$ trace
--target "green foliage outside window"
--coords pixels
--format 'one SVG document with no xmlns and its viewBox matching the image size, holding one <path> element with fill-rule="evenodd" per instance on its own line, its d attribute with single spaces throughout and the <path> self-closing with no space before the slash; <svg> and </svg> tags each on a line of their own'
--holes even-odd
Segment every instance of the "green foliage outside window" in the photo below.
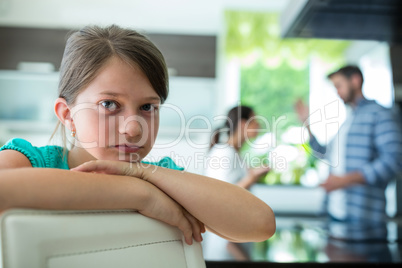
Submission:
<svg viewBox="0 0 402 268">
<path fill-rule="evenodd" d="M 278 62 L 287 61 L 295 68 L 303 68 L 307 66 L 311 57 L 315 55 L 328 62 L 342 64 L 344 61 L 344 53 L 346 48 L 350 45 L 349 41 L 338 40 L 318 39 L 287 38 L 283 39 L 280 35 L 280 30 L 279 15 L 275 13 L 252 12 L 236 11 L 225 11 L 226 28 L 225 35 L 225 53 L 228 58 L 232 57 L 245 59 L 256 52 L 260 53 L 259 59 L 265 62 L 268 68 L 277 68 Z"/>
<path fill-rule="evenodd" d="M 275 126 L 277 127 L 277 134 L 281 134 L 286 129 L 290 126 L 300 125 L 299 121 L 294 111 L 293 105 L 297 98 L 308 99 L 309 87 L 309 72 L 307 67 L 297 71 L 286 63 L 282 64 L 275 69 L 267 69 L 261 62 L 257 62 L 249 67 L 241 67 L 241 90 L 240 95 L 242 104 L 254 107 L 256 114 L 261 115 L 266 118 L 272 128 Z"/>
<path fill-rule="evenodd" d="M 241 65 L 241 104 L 252 106 L 258 114 L 272 121 L 272 117 L 286 116 L 287 119 L 280 123 L 280 127 L 285 129 L 292 125 L 299 125 L 293 109 L 293 104 L 298 97 L 308 100 L 309 90 L 309 64 L 311 57 L 318 57 L 323 60 L 339 66 L 344 63 L 344 53 L 350 44 L 349 41 L 336 40 L 289 38 L 283 39 L 280 35 L 279 15 L 275 13 L 232 11 L 225 11 L 225 17 L 226 21 L 225 54 L 228 59 L 235 58 L 240 59 Z"/>
<path fill-rule="evenodd" d="M 271 129 L 274 125 L 278 144 L 282 141 L 280 137 L 289 127 L 301 125 L 294 110 L 294 104 L 297 99 L 301 98 L 308 102 L 309 92 L 309 65 L 312 57 L 317 57 L 323 61 L 331 63 L 335 68 L 345 63 L 344 53 L 350 44 L 350 41 L 334 40 L 290 38 L 284 39 L 280 36 L 279 14 L 270 13 L 235 11 L 226 11 L 225 16 L 226 23 L 225 40 L 225 54 L 228 61 L 235 58 L 239 61 L 241 66 L 240 97 L 241 104 L 253 107 L 257 115 L 264 117 L 269 122 Z M 305 153 L 305 159 L 302 166 L 289 163 L 293 177 L 293 183 L 300 184 L 300 177 L 304 170 L 314 167 L 314 159 L 303 149 L 309 145 L 294 145 Z M 280 174 L 271 171 L 262 181 L 270 183 L 280 183 Z M 247 145 L 241 150 L 245 153 L 253 154 L 251 148 Z M 265 154 L 256 157 L 265 158 Z"/>
</svg>

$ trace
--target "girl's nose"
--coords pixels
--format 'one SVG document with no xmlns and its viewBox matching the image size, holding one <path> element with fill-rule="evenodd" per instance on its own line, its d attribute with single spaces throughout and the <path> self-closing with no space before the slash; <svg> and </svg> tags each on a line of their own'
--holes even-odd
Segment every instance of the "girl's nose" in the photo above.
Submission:
<svg viewBox="0 0 402 268">
<path fill-rule="evenodd" d="M 119 126 L 119 130 L 120 134 L 123 134 L 131 137 L 142 136 L 143 130 L 143 124 L 146 123 L 141 121 L 144 121 L 143 118 L 136 115 L 131 116 L 120 119 Z"/>
</svg>

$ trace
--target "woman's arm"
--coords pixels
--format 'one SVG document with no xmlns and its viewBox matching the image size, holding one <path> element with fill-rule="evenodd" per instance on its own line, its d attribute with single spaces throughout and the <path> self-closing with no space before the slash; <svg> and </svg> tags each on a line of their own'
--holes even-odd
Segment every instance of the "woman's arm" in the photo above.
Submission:
<svg viewBox="0 0 402 268">
<path fill-rule="evenodd" d="M 202 241 L 200 233 L 203 227 L 176 202 L 152 184 L 140 179 L 131 177 L 102 174 L 81 173 L 65 170 L 41 168 L 17 168 L 0 170 L 0 212 L 12 208 L 55 209 L 79 210 L 89 209 L 134 209 L 146 216 L 157 219 L 177 227 L 183 232 L 187 243 L 191 244 L 192 234 L 197 241 Z"/>
<path fill-rule="evenodd" d="M 216 233 L 229 240 L 238 242 L 257 241 L 262 241 L 267 239 L 273 235 L 275 231 L 275 219 L 274 214 L 269 206 L 243 188 L 222 181 L 199 175 L 140 163 L 130 163 L 106 161 L 92 161 L 84 164 L 75 169 L 79 171 L 90 172 L 105 172 L 111 174 L 115 174 L 128 175 L 138 177 L 150 182 L 167 194 L 179 203 L 191 214 L 202 222 Z"/>
<path fill-rule="evenodd" d="M 270 171 L 270 168 L 268 167 L 260 167 L 256 168 L 252 168 L 248 170 L 248 174 L 244 177 L 237 183 L 236 184 L 241 187 L 247 189 L 248 189 L 257 182 L 261 177 L 262 176 Z"/>
</svg>

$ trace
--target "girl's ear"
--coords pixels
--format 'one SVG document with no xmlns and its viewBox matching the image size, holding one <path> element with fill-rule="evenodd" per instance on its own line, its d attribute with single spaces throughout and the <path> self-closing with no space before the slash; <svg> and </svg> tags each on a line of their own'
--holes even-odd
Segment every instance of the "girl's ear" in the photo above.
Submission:
<svg viewBox="0 0 402 268">
<path fill-rule="evenodd" d="M 71 132 L 74 128 L 70 109 L 65 99 L 63 98 L 58 98 L 57 100 L 56 98 L 54 109 L 55 109 L 55 113 L 58 118 L 62 124 L 66 126 Z"/>
</svg>

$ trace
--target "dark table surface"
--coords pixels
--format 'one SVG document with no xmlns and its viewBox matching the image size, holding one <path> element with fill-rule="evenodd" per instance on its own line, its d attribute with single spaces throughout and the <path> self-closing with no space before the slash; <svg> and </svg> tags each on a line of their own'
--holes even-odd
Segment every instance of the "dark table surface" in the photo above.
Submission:
<svg viewBox="0 0 402 268">
<path fill-rule="evenodd" d="M 288 216 L 277 216 L 277 230 L 274 236 L 268 240 L 263 242 L 239 245 L 249 258 L 245 261 L 237 261 L 223 257 L 210 259 L 206 258 L 208 268 L 249 267 L 291 267 L 295 265 L 308 267 L 315 266 L 338 266 L 350 263 L 359 266 L 369 267 L 376 266 L 402 266 L 402 218 L 390 219 L 383 224 L 373 223 L 361 225 L 354 223 L 341 223 L 331 221 L 324 217 Z"/>
</svg>

